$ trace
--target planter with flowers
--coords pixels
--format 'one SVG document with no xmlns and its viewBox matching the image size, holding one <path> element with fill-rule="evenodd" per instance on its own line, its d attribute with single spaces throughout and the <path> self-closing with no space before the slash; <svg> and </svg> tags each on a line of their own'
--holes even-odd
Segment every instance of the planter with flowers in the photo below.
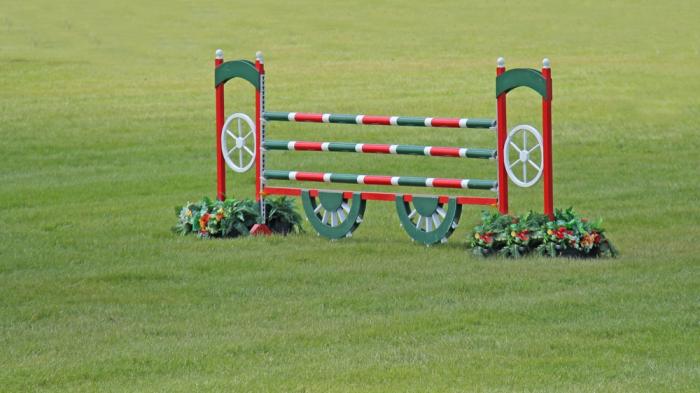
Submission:
<svg viewBox="0 0 700 393">
<path fill-rule="evenodd" d="M 222 238 L 244 236 L 249 236 L 251 227 L 258 222 L 260 216 L 259 205 L 255 202 L 249 199 L 240 200 L 230 199 L 224 201 L 214 200 L 205 197 L 199 202 L 189 202 L 183 206 L 175 208 L 178 221 L 173 228 L 174 232 L 182 235 L 193 234 L 201 238 Z M 286 234 L 301 231 L 301 216 L 295 211 L 293 201 L 285 197 L 266 199 L 267 215 L 271 230 L 276 233 Z"/>
<path fill-rule="evenodd" d="M 519 216 L 504 215 L 484 212 L 482 216 L 482 223 L 474 228 L 470 235 L 469 246 L 475 255 L 482 256 L 498 255 L 515 258 L 530 254 L 546 256 L 558 256 L 588 258 L 614 256 L 618 253 L 605 235 L 605 231 L 601 226 L 601 221 L 592 222 L 578 215 L 573 209 L 556 210 L 554 220 L 550 221 L 546 215 L 532 212 Z"/>
</svg>

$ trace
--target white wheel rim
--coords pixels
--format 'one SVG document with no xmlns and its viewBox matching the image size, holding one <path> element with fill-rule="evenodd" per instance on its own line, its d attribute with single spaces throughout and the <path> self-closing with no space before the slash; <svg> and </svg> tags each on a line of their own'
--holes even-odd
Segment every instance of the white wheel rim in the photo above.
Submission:
<svg viewBox="0 0 700 393">
<path fill-rule="evenodd" d="M 527 125 L 518 125 L 511 130 L 506 140 L 503 150 L 504 154 L 503 158 L 506 170 L 510 179 L 517 185 L 521 187 L 530 187 L 536 184 L 542 175 L 543 170 L 542 137 L 538 130 L 531 126 Z M 537 143 L 533 146 L 528 146 L 528 134 L 533 135 Z M 511 148 L 515 149 L 518 153 L 514 160 L 511 161 L 510 152 Z M 539 153 L 539 162 L 532 161 L 532 157 L 533 153 Z M 528 178 L 528 172 L 532 173 L 532 169 L 536 172 L 534 177 Z M 522 133 L 522 137 L 518 134 Z"/>
<path fill-rule="evenodd" d="M 255 126 L 251 118 L 245 114 L 241 113 L 235 113 L 228 117 L 223 126 L 221 132 L 221 152 L 228 166 L 236 172 L 241 173 L 248 171 L 255 162 L 256 143 L 255 132 Z M 252 144 L 252 149 L 247 145 Z"/>
</svg>

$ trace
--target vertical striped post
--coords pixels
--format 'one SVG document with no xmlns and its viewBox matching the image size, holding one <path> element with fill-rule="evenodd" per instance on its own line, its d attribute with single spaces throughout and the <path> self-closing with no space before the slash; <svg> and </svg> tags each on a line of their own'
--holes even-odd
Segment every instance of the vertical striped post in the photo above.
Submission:
<svg viewBox="0 0 700 393">
<path fill-rule="evenodd" d="M 272 233 L 268 226 L 265 224 L 266 220 L 265 201 L 263 195 L 263 178 L 265 162 L 264 151 L 262 147 L 265 139 L 265 122 L 262 118 L 262 115 L 265 111 L 265 77 L 264 62 L 262 54 L 259 50 L 256 54 L 255 66 L 258 73 L 259 81 L 259 87 L 256 91 L 256 110 L 255 121 L 256 125 L 255 136 L 256 140 L 255 157 L 256 163 L 255 167 L 256 179 L 256 185 L 255 196 L 256 200 L 260 205 L 260 221 L 251 228 L 250 234 L 254 236 L 263 235 L 269 235 Z"/>
<path fill-rule="evenodd" d="M 256 147 L 255 151 L 256 157 L 256 186 L 255 195 L 256 201 L 260 203 L 261 217 L 264 223 L 265 213 L 265 208 L 262 196 L 262 175 L 264 171 L 264 158 L 262 154 L 262 145 L 264 141 L 264 122 L 262 118 L 262 113 L 264 113 L 265 88 L 264 83 L 264 60 L 261 52 L 259 50 L 256 54 L 255 66 L 259 74 L 260 81 L 258 90 L 256 90 L 256 113 L 255 117 L 256 127 Z"/>
<path fill-rule="evenodd" d="M 499 213 L 504 214 L 508 214 L 508 179 L 504 159 L 504 147 L 507 136 L 506 100 L 507 93 L 503 92 L 497 99 L 497 133 L 498 176 L 498 205 Z M 499 57 L 497 61 L 497 66 L 496 75 L 499 76 L 505 72 L 505 61 L 503 57 Z"/>
<path fill-rule="evenodd" d="M 550 220 L 554 220 L 553 201 L 553 178 L 552 155 L 552 141 L 551 118 L 552 84 L 550 62 L 548 58 L 544 58 L 542 64 L 542 74 L 546 81 L 547 91 L 547 95 L 543 99 L 542 103 L 543 147 L 543 169 L 544 191 L 544 213 L 549 216 Z"/>
<path fill-rule="evenodd" d="M 221 147 L 221 134 L 224 122 L 224 84 L 222 83 L 221 85 L 217 86 L 215 91 L 216 111 L 216 146 L 217 168 L 217 200 L 224 200 L 226 191 L 225 170 L 225 163 Z M 223 52 L 221 49 L 217 49 L 215 53 L 215 71 L 223 62 Z"/>
</svg>

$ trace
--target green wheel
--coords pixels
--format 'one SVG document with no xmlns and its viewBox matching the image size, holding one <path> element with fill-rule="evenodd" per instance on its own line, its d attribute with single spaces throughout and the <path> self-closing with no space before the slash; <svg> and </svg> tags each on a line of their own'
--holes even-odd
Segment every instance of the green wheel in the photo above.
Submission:
<svg viewBox="0 0 700 393">
<path fill-rule="evenodd" d="M 344 198 L 342 192 L 333 192 L 323 191 L 319 192 L 318 197 L 312 197 L 308 190 L 303 190 L 301 195 L 303 207 L 306 215 L 309 221 L 319 235 L 332 239 L 338 239 L 351 236 L 352 232 L 361 224 L 366 205 L 366 201 L 361 199 L 360 193 L 354 193 L 351 199 Z"/>
<path fill-rule="evenodd" d="M 413 197 L 411 202 L 405 202 L 402 195 L 397 195 L 396 200 L 396 204 L 397 212 L 403 228 L 410 237 L 415 241 L 428 245 L 434 244 L 440 242 L 446 242 L 448 237 L 452 234 L 458 223 L 461 213 L 462 206 L 456 203 L 456 198 L 450 198 L 446 204 L 440 203 L 438 197 Z"/>
</svg>

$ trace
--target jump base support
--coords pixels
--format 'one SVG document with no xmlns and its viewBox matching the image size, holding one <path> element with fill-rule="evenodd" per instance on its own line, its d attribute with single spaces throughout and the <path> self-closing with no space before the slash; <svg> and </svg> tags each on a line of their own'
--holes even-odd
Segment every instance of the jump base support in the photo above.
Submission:
<svg viewBox="0 0 700 393">
<path fill-rule="evenodd" d="M 250 235 L 255 236 L 268 236 L 272 235 L 272 232 L 268 226 L 264 224 L 254 224 L 250 231 Z"/>
</svg>

